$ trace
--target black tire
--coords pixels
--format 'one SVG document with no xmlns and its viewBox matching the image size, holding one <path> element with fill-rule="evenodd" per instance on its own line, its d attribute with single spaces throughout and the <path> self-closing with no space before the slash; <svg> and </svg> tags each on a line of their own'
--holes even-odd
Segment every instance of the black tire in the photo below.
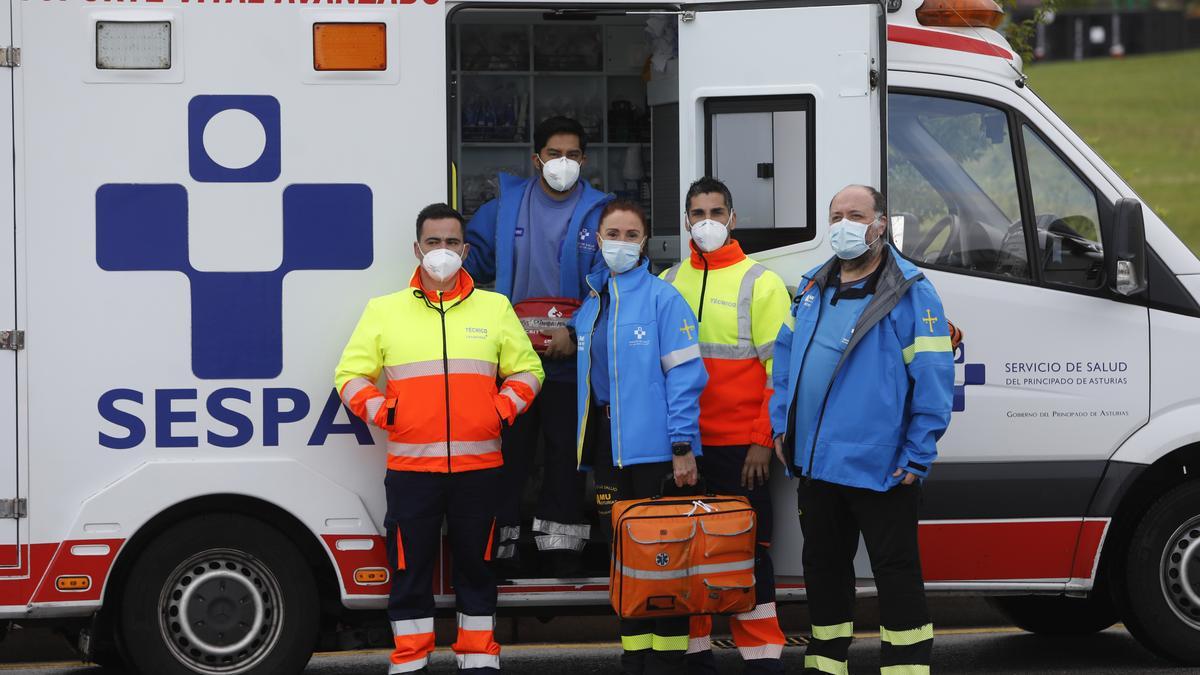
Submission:
<svg viewBox="0 0 1200 675">
<path fill-rule="evenodd" d="M 1119 620 L 1118 613 L 1105 593 L 1095 593 L 1086 598 L 1075 598 L 1063 596 L 1004 596 L 988 597 L 988 603 L 1018 627 L 1027 632 L 1044 635 L 1066 636 L 1094 634 L 1110 627 Z"/>
<path fill-rule="evenodd" d="M 175 525 L 154 539 L 135 561 L 124 591 L 119 627 L 129 665 L 144 675 L 281 675 L 301 672 L 312 655 L 319 625 L 319 604 L 313 575 L 300 551 L 279 531 L 257 519 L 235 514 L 216 514 L 191 518 Z"/>
<path fill-rule="evenodd" d="M 1200 665 L 1200 482 L 1193 481 L 1176 487 L 1158 500 L 1139 521 L 1130 542 L 1125 573 L 1125 624 L 1132 634 L 1146 647 L 1168 659 L 1190 665 Z"/>
</svg>

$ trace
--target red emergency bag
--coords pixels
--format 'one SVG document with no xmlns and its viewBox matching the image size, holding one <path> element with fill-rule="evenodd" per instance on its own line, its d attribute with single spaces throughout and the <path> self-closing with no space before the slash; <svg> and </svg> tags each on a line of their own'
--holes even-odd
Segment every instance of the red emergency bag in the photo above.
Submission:
<svg viewBox="0 0 1200 675">
<path fill-rule="evenodd" d="M 544 352 L 549 342 L 549 331 L 566 326 L 567 320 L 577 311 L 581 304 L 577 299 L 564 297 L 538 297 L 526 299 L 514 305 L 514 309 L 537 352 Z"/>
</svg>

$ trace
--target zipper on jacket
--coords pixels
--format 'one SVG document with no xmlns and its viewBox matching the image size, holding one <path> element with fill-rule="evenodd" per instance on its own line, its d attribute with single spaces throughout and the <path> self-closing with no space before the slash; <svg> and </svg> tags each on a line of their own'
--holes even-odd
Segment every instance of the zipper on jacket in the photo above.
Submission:
<svg viewBox="0 0 1200 675">
<path fill-rule="evenodd" d="M 706 290 L 707 278 L 709 270 L 709 265 L 706 257 L 702 253 L 701 257 L 703 265 L 702 283 L 697 312 L 697 316 L 698 324 L 702 319 Z"/>
<path fill-rule="evenodd" d="M 831 375 L 818 415 L 817 424 L 815 428 L 811 447 L 807 473 L 806 478 L 811 479 L 812 470 L 815 463 L 815 449 L 819 436 L 819 432 L 823 422 L 823 418 L 836 376 L 840 371 L 841 368 L 848 359 L 853 349 L 857 347 L 858 342 L 856 340 L 843 354 Z M 919 276 L 907 280 L 897 289 L 898 297 L 901 298 L 906 294 L 909 288 L 923 277 Z M 866 329 L 868 330 L 878 323 L 877 319 Z M 898 301 L 887 310 L 889 314 L 895 307 Z M 857 335 L 859 326 L 855 325 L 855 332 Z M 864 309 L 864 311 L 870 308 L 870 302 Z M 823 297 L 824 290 L 820 289 Z M 862 314 L 859 314 L 860 321 Z M 799 373 L 797 378 L 799 382 Z"/>
<path fill-rule="evenodd" d="M 617 468 L 623 468 L 623 460 L 620 424 L 619 385 L 617 366 L 617 329 L 618 323 L 617 318 L 619 307 L 619 293 L 617 287 L 616 277 L 614 276 L 611 281 L 613 296 L 612 312 L 611 316 L 612 338 L 609 347 L 612 364 L 612 380 L 613 390 L 610 394 L 613 423 L 616 427 L 617 451 Z"/>
<path fill-rule="evenodd" d="M 439 291 L 439 305 L 438 310 L 441 322 L 442 340 L 442 352 L 446 414 L 446 438 L 447 460 L 447 473 L 452 473 L 451 432 L 451 413 L 448 362 L 448 354 L 444 300 L 444 293 Z"/>
<path fill-rule="evenodd" d="M 583 442 L 586 435 L 590 405 L 590 372 L 591 368 L 590 357 L 591 344 L 594 339 L 595 327 L 599 317 L 599 310 L 593 319 L 592 324 L 588 332 L 588 348 L 584 355 L 587 362 L 587 367 L 585 373 L 585 398 L 582 416 L 582 421 L 577 432 L 577 469 L 582 463 Z M 599 293 L 591 285 L 590 281 L 585 276 L 585 282 L 589 289 L 599 297 Z"/>
</svg>

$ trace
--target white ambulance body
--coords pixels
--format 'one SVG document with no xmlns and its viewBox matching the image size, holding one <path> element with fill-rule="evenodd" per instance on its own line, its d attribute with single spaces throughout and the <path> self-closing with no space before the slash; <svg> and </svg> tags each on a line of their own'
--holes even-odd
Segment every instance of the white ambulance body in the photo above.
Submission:
<svg viewBox="0 0 1200 675">
<path fill-rule="evenodd" d="M 332 368 L 366 299 L 406 286 L 413 267 L 414 216 L 425 204 L 446 199 L 471 212 L 488 194 L 487 173 L 506 168 L 529 175 L 530 122 L 599 97 L 586 180 L 650 203 L 657 264 L 683 255 L 680 199 L 692 179 L 713 173 L 732 185 L 743 244 L 791 285 L 829 255 L 824 205 L 846 183 L 887 185 L 895 245 L 934 281 L 952 322 L 963 331 L 954 419 L 925 492 L 921 547 L 929 590 L 991 595 L 1023 628 L 1048 632 L 1086 632 L 1122 620 L 1147 646 L 1176 659 L 1200 664 L 1200 361 L 1200 262 L 1101 159 L 1023 84 L 1020 59 L 991 27 L 957 27 L 987 0 L 954 0 L 941 27 L 918 22 L 918 0 L 862 1 L 628 2 L 95 2 L 4 0 L 0 109 L 13 161 L 0 163 L 0 215 L 10 221 L 0 239 L 0 317 L 5 341 L 0 366 L 0 618 L 53 620 L 81 631 L 96 659 L 124 658 L 145 672 L 272 673 L 298 668 L 333 615 L 386 607 L 382 434 L 348 417 L 332 387 Z M 603 572 L 583 579 L 520 579 L 501 587 L 501 606 L 541 606 L 549 614 L 608 602 Z M 793 486 L 777 474 L 774 561 L 782 600 L 804 598 Z M 440 605 L 453 603 L 445 559 L 435 580 Z M 865 554 L 860 554 L 861 593 L 873 593 Z"/>
</svg>

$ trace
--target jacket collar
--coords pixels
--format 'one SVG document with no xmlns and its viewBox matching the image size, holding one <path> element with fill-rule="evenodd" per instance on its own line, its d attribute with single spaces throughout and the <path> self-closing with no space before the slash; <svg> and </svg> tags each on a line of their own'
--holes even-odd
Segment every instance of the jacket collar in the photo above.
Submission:
<svg viewBox="0 0 1200 675">
<path fill-rule="evenodd" d="M 891 244 L 885 244 L 884 259 L 877 270 L 872 275 L 875 279 L 876 287 L 881 283 L 890 287 L 897 287 L 905 281 L 921 276 L 921 272 L 911 263 L 902 257 Z M 803 290 L 809 281 L 813 282 L 820 288 L 825 290 L 831 282 L 840 278 L 840 261 L 835 255 L 828 260 L 819 267 L 805 274 L 798 290 Z"/>
<path fill-rule="evenodd" d="M 474 280 L 465 269 L 460 269 L 456 277 L 455 284 L 452 289 L 441 294 L 441 301 L 447 301 L 458 299 L 464 299 L 474 291 Z M 440 292 L 427 290 L 422 283 L 421 268 L 418 264 L 410 280 L 410 288 L 414 289 L 431 300 L 437 300 Z"/>
<path fill-rule="evenodd" d="M 607 286 L 610 277 L 620 284 L 619 289 L 623 291 L 635 290 L 648 282 L 651 276 L 649 272 L 649 258 L 643 256 L 638 265 L 631 269 L 613 278 L 608 266 L 600 266 L 586 277 L 591 290 L 602 292 Z"/>
<path fill-rule="evenodd" d="M 502 196 L 510 196 L 520 201 L 531 184 L 540 180 L 540 176 L 526 178 L 500 172 L 499 177 L 500 192 Z M 600 205 L 605 204 L 608 200 L 609 195 L 594 188 L 586 181 L 581 178 L 580 181 L 583 191 L 576 209 L 576 213 L 584 214 Z M 535 190 L 541 187 L 534 185 Z"/>
<path fill-rule="evenodd" d="M 688 241 L 691 252 L 690 261 L 693 268 L 715 270 L 731 266 L 744 260 L 746 256 L 736 240 L 730 239 L 725 245 L 715 251 L 705 253 L 697 247 L 694 241 Z"/>
</svg>

